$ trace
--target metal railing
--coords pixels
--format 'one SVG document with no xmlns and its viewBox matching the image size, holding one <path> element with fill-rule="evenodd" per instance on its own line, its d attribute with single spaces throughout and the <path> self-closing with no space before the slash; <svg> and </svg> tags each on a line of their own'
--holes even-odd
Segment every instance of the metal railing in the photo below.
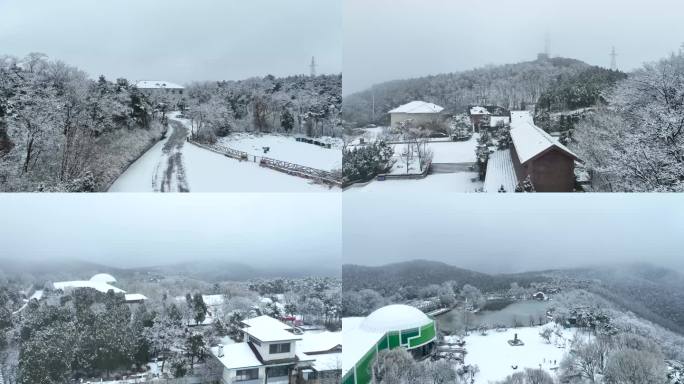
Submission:
<svg viewBox="0 0 684 384">
<path fill-rule="evenodd" d="M 252 161 L 263 167 L 269 168 L 280 172 L 336 186 L 341 186 L 341 177 L 335 173 L 276 159 L 261 156 L 251 155 L 246 152 L 233 149 L 228 147 L 217 145 L 207 145 L 199 143 L 193 140 L 187 140 L 191 143 L 197 146 L 211 151 L 216 153 L 242 161 Z"/>
</svg>

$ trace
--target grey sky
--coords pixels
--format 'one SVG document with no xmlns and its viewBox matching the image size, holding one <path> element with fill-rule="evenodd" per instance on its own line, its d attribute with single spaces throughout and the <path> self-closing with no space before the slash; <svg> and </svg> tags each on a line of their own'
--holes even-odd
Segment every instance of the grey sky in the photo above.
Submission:
<svg viewBox="0 0 684 384">
<path fill-rule="evenodd" d="M 342 5 L 340 0 L 247 0 L 144 0 L 0 0 L 0 54 L 9 54 L 21 57 L 32 51 L 42 52 L 85 70 L 92 76 L 103 74 L 109 78 L 124 77 L 132 80 L 157 79 L 183 83 L 195 80 L 235 80 L 270 74 L 278 76 L 307 73 L 311 57 L 316 56 L 319 73 L 339 73 L 342 69 Z"/>
<path fill-rule="evenodd" d="M 500 194 L 495 197 L 485 194 L 439 194 L 418 196 L 402 194 L 372 194 L 356 193 L 343 196 L 343 262 L 365 265 L 376 265 L 416 259 L 425 259 L 445 262 L 459 267 L 492 273 L 514 272 L 620 262 L 648 262 L 684 271 L 684 199 L 679 195 L 633 194 L 576 194 L 572 195 L 534 194 Z"/>
<path fill-rule="evenodd" d="M 678 49 L 684 40 L 684 23 L 680 22 L 684 10 L 684 2 L 672 0 L 651 0 L 647 1 L 627 0 L 494 0 L 486 1 L 442 0 L 345 0 L 344 17 L 344 94 L 355 92 L 383 81 L 470 69 L 491 64 L 503 64 L 535 59 L 537 53 L 544 50 L 544 33 L 550 34 L 550 55 L 576 58 L 595 65 L 609 67 L 611 46 L 615 46 L 618 53 L 617 62 L 621 70 L 632 70 L 646 61 L 655 61 Z"/>
<path fill-rule="evenodd" d="M 258 267 L 295 266 L 302 263 L 330 268 L 340 264 L 341 246 L 341 199 L 339 194 L 251 194 L 0 194 L 2 255 L 15 259 L 56 260 L 60 258 L 79 259 L 116 267 L 131 267 L 150 266 L 182 262 L 220 259 Z"/>
</svg>

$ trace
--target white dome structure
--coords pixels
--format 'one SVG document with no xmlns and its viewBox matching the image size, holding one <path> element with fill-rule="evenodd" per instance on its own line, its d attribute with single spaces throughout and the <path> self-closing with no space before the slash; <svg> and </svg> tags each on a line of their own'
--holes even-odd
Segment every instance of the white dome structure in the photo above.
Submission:
<svg viewBox="0 0 684 384">
<path fill-rule="evenodd" d="M 104 273 L 100 273 L 91 277 L 89 281 L 97 283 L 102 283 L 109 284 L 114 283 L 117 281 L 112 275 Z"/>
<path fill-rule="evenodd" d="M 370 374 L 373 362 L 380 351 L 398 348 L 405 348 L 415 359 L 422 359 L 434 353 L 437 336 L 437 330 L 435 321 L 418 309 L 409 305 L 394 304 L 377 309 L 365 318 L 354 317 L 343 319 L 343 337 L 345 342 L 342 366 L 343 374 L 343 383 L 370 384 L 372 378 Z"/>
<path fill-rule="evenodd" d="M 359 328 L 369 332 L 387 332 L 404 330 L 421 327 L 432 323 L 433 321 L 428 316 L 418 309 L 407 305 L 395 304 L 380 308 L 373 312 L 360 323 Z"/>
</svg>

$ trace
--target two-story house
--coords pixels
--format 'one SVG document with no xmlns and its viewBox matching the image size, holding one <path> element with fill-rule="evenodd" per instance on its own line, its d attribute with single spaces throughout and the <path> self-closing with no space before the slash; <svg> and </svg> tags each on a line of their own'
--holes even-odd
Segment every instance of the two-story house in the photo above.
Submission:
<svg viewBox="0 0 684 384">
<path fill-rule="evenodd" d="M 341 374 L 341 332 L 331 332 L 303 333 L 284 323 L 268 316 L 261 316 L 242 321 L 244 342 L 217 346 L 211 349 L 214 362 L 218 368 L 216 373 L 223 384 L 273 384 L 305 383 L 318 384 L 337 382 Z"/>
</svg>

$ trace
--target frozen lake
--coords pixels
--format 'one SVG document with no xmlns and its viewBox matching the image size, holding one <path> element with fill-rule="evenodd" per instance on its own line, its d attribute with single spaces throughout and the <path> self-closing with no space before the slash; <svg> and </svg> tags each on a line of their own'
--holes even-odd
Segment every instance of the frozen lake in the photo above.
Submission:
<svg viewBox="0 0 684 384">
<path fill-rule="evenodd" d="M 540 317 L 544 318 L 549 305 L 548 301 L 525 300 L 513 303 L 501 309 L 492 311 L 481 311 L 471 315 L 470 328 L 475 328 L 481 325 L 485 324 L 490 326 L 501 325 L 508 327 L 513 327 L 517 321 L 519 325 L 525 326 L 529 325 L 531 316 L 537 323 Z M 440 329 L 453 331 L 463 324 L 463 312 L 455 310 L 436 317 L 437 323 Z"/>
</svg>

